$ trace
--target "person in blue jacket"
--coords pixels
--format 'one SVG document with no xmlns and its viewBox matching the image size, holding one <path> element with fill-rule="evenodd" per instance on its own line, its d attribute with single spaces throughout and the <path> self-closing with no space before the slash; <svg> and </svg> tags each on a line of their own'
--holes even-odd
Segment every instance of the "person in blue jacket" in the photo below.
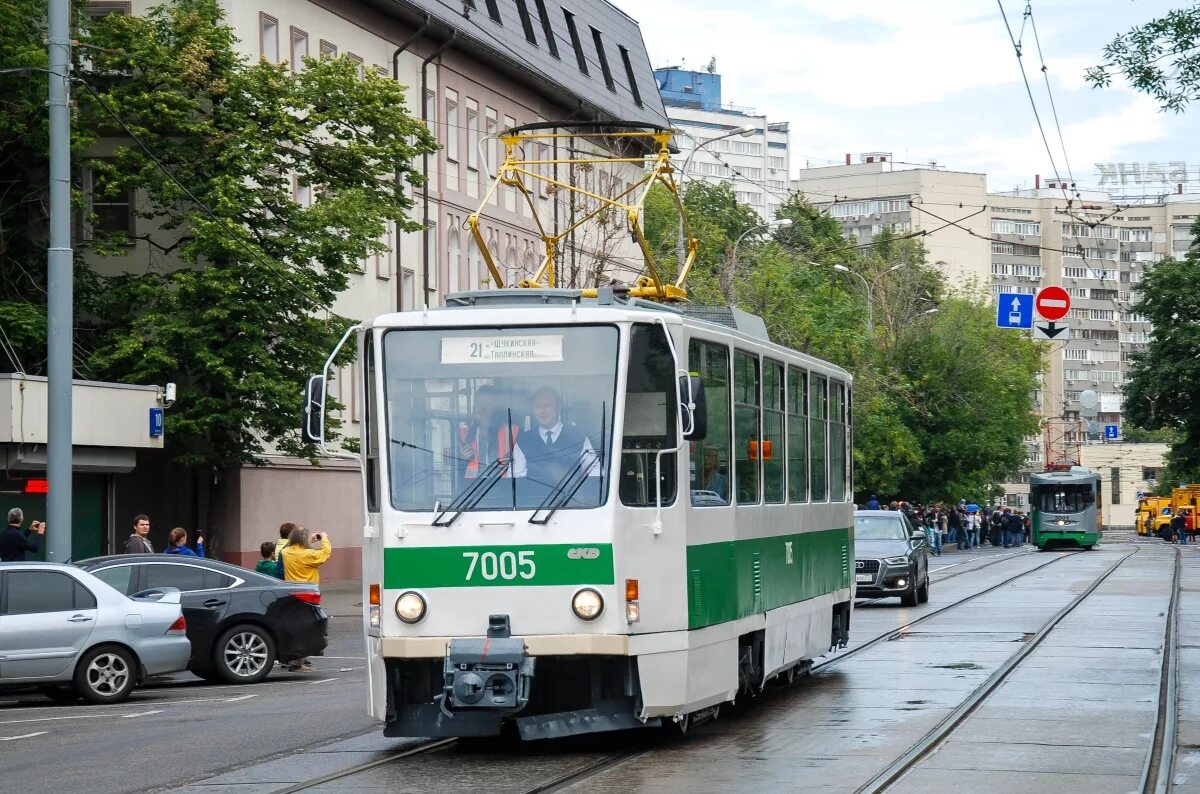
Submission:
<svg viewBox="0 0 1200 794">
<path fill-rule="evenodd" d="M 181 527 L 176 527 L 169 533 L 167 546 L 164 550 L 164 554 L 199 557 L 203 558 L 205 556 L 202 536 L 197 537 L 195 552 L 187 546 L 187 531 Z"/>
<path fill-rule="evenodd" d="M 880 504 L 875 494 L 871 494 L 869 499 L 867 503 L 866 509 L 871 510 L 880 510 Z"/>
</svg>

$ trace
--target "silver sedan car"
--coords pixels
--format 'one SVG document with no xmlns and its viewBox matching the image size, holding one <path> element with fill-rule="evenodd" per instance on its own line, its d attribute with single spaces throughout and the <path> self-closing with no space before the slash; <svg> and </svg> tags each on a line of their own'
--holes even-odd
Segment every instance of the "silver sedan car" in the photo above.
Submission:
<svg viewBox="0 0 1200 794">
<path fill-rule="evenodd" d="M 55 700 L 68 701 L 80 698 L 95 705 L 123 702 L 144 677 L 186 669 L 191 652 L 177 588 L 162 588 L 129 598 L 89 573 L 67 564 L 31 563 L 0 563 L 0 688 L 35 686 Z"/>
</svg>

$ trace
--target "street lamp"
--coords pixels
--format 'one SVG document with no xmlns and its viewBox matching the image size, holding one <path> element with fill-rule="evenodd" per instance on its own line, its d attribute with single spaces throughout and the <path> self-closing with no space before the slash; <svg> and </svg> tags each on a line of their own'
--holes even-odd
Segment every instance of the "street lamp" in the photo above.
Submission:
<svg viewBox="0 0 1200 794">
<path fill-rule="evenodd" d="M 743 232 L 735 241 L 732 253 L 732 259 L 730 267 L 730 293 L 732 290 L 732 283 L 737 279 L 738 251 L 738 247 L 743 239 L 748 235 L 756 231 L 768 228 L 785 228 L 791 226 L 793 222 L 791 218 L 780 218 L 750 228 Z"/>
<path fill-rule="evenodd" d="M 877 275 L 872 281 L 868 281 L 865 277 L 853 270 L 841 264 L 834 264 L 833 269 L 840 272 L 848 273 L 856 277 L 863 282 L 866 291 L 867 303 L 867 329 L 869 334 L 873 334 L 873 304 L 874 284 L 881 278 L 886 275 L 899 269 L 907 264 L 906 262 L 900 262 Z"/>
<path fill-rule="evenodd" d="M 683 185 L 693 156 L 704 147 L 716 141 L 735 136 L 747 137 L 757 131 L 755 126 L 747 124 L 713 137 L 702 139 L 691 138 L 697 144 L 685 159 L 677 183 L 676 189 L 678 193 L 679 201 L 683 201 Z M 685 259 L 684 219 L 681 213 L 678 230 L 677 249 L 678 266 L 682 270 Z"/>
</svg>

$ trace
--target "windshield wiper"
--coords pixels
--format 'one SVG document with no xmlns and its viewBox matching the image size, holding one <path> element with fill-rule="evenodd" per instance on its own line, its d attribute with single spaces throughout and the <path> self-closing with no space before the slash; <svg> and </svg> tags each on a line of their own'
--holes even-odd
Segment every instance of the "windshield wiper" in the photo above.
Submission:
<svg viewBox="0 0 1200 794">
<path fill-rule="evenodd" d="M 442 527 L 450 526 L 462 513 L 472 509 L 479 503 L 510 468 L 512 458 L 498 458 L 488 465 L 475 479 L 473 484 L 452 501 L 433 521 L 431 525 Z M 449 518 L 445 518 L 450 512 L 454 512 Z"/>
</svg>

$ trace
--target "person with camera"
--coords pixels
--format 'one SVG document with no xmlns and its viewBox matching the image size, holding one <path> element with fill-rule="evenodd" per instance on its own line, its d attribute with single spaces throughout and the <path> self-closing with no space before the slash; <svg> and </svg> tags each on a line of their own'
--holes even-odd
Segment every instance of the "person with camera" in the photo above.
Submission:
<svg viewBox="0 0 1200 794">
<path fill-rule="evenodd" d="M 327 534 L 323 532 L 310 533 L 308 529 L 302 526 L 295 526 L 289 534 L 288 545 L 283 548 L 280 554 L 285 581 L 320 585 L 319 568 L 330 559 L 332 550 Z M 286 666 L 290 672 L 311 672 L 313 668 L 308 659 L 291 660 Z M 314 543 L 319 544 L 319 548 L 312 548 Z"/>
<path fill-rule="evenodd" d="M 23 511 L 19 508 L 13 508 L 8 513 L 8 525 L 0 534 L 0 562 L 25 562 L 27 552 L 36 553 L 40 547 L 40 541 L 46 530 L 46 523 L 34 520 L 28 529 L 20 529 L 24 519 Z"/>
</svg>

